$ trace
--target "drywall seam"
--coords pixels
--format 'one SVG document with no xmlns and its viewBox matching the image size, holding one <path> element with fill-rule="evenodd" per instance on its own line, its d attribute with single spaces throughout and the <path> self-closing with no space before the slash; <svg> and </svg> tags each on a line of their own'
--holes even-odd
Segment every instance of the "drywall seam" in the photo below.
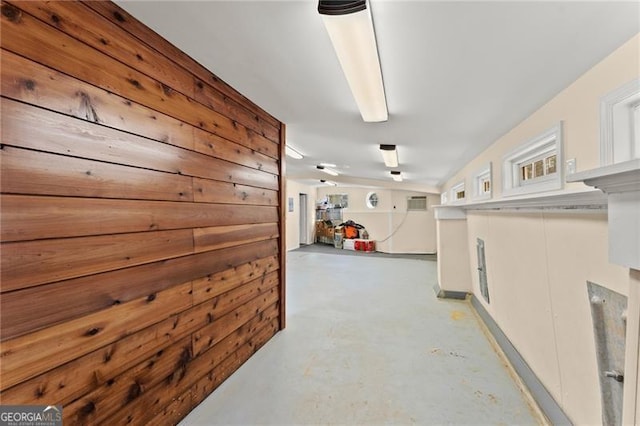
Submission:
<svg viewBox="0 0 640 426">
<path fill-rule="evenodd" d="M 559 395 L 561 403 L 564 403 L 563 381 L 561 372 L 560 359 L 558 344 L 557 322 L 555 317 L 555 313 L 553 301 L 551 285 L 551 280 L 549 274 L 550 265 L 548 248 L 547 227 L 547 216 L 542 213 L 543 236 L 544 240 L 545 272 L 547 288 L 551 318 L 556 365 L 557 365 L 559 389 Z"/>
<path fill-rule="evenodd" d="M 547 419 L 550 425 L 574 425 L 523 358 L 504 333 L 476 297 L 477 296 L 471 295 L 471 303 L 476 313 L 488 330 L 496 347 L 498 354 L 503 356 L 509 362 L 505 363 L 514 371 L 516 376 L 521 380 L 515 380 L 525 395 L 529 395 L 533 399 L 532 404 L 534 410 L 540 410 L 541 415 Z"/>
</svg>

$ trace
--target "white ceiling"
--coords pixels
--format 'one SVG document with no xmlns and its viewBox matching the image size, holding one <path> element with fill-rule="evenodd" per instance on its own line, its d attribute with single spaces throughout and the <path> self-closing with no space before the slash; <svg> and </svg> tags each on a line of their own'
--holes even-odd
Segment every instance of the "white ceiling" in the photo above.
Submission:
<svg viewBox="0 0 640 426">
<path fill-rule="evenodd" d="M 365 185 L 396 186 L 431 191 L 462 166 L 640 30 L 640 4 L 636 1 L 617 2 L 505 1 L 430 1 L 372 0 L 371 8 L 376 31 L 390 119 L 383 123 L 363 123 L 313 0 L 283 1 L 117 1 L 123 8 L 287 125 L 287 143 L 305 155 L 303 160 L 287 159 L 287 176 L 311 183 L 330 177 L 314 169 L 321 162 L 335 163 L 342 176 L 331 180 Z M 393 183 L 377 149 L 380 143 L 398 145 L 400 169 L 407 179 L 401 184 Z"/>
</svg>

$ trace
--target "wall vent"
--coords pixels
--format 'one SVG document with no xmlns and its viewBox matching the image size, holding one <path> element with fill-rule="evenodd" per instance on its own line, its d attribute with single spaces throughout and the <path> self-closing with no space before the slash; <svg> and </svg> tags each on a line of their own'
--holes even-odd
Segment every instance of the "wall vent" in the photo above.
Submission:
<svg viewBox="0 0 640 426">
<path fill-rule="evenodd" d="M 486 263 L 485 248 L 485 244 L 483 240 L 477 237 L 477 251 L 478 265 L 477 269 L 479 274 L 479 280 L 480 290 L 483 297 L 487 303 L 490 303 L 489 291 L 488 287 L 487 276 Z"/>
<path fill-rule="evenodd" d="M 414 197 L 409 197 L 407 200 L 407 210 L 410 211 L 426 211 L 427 209 L 427 197 L 425 196 L 412 196 Z"/>
</svg>

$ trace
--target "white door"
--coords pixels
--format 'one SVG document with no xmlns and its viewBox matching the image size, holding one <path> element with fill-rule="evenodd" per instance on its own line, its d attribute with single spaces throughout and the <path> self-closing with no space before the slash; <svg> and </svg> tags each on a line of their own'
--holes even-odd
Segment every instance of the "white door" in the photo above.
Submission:
<svg viewBox="0 0 640 426">
<path fill-rule="evenodd" d="M 300 214 L 299 223 L 300 227 L 299 232 L 299 245 L 308 244 L 307 240 L 308 236 L 307 199 L 307 194 L 299 193 L 299 210 Z"/>
</svg>

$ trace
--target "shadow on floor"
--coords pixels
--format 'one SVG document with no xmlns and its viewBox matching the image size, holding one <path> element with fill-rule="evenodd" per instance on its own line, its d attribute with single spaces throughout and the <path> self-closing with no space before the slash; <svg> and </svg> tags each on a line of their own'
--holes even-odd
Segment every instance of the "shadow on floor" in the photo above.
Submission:
<svg viewBox="0 0 640 426">
<path fill-rule="evenodd" d="M 430 261 L 437 261 L 437 254 L 391 254 L 379 252 L 367 252 L 337 249 L 333 246 L 328 244 L 314 243 L 316 244 L 302 245 L 299 248 L 292 251 L 340 255 L 361 256 L 370 257 L 397 258 Z"/>
</svg>

